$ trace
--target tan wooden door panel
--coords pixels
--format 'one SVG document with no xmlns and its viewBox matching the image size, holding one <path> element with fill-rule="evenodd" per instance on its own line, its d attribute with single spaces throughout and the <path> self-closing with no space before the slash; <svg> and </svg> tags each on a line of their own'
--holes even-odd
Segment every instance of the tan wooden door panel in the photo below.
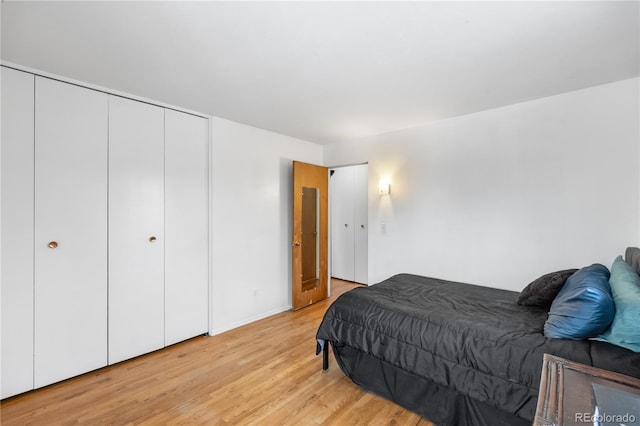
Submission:
<svg viewBox="0 0 640 426">
<path fill-rule="evenodd" d="M 328 169 L 320 166 L 293 161 L 293 215 L 292 268 L 292 306 L 294 310 L 304 307 L 328 297 Z"/>
</svg>

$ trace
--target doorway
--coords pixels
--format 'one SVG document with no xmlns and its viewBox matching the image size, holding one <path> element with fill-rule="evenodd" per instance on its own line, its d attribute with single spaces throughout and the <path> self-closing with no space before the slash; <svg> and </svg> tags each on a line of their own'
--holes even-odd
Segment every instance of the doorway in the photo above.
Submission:
<svg viewBox="0 0 640 426">
<path fill-rule="evenodd" d="M 368 285 L 368 163 L 352 166 L 330 168 L 330 186 L 331 248 L 331 277 Z"/>
</svg>

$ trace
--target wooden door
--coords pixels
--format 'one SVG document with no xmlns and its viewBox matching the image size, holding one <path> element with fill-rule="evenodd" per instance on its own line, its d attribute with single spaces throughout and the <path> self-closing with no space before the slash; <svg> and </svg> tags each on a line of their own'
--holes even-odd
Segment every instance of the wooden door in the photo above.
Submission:
<svg viewBox="0 0 640 426">
<path fill-rule="evenodd" d="M 117 362 L 164 347 L 164 132 L 164 108 L 115 96 L 109 96 L 109 365 Z"/>
<path fill-rule="evenodd" d="M 33 276 L 34 166 L 34 75 L 3 67 L 1 71 L 1 133 L 1 165 L 2 183 L 1 274 L 1 371 L 0 399 L 33 389 L 33 307 L 34 287 Z"/>
<path fill-rule="evenodd" d="M 209 233 L 208 220 L 208 143 L 209 123 L 207 119 L 167 109 L 165 113 L 165 314 L 165 346 L 208 332 L 208 237 Z"/>
<path fill-rule="evenodd" d="M 107 164 L 108 94 L 41 77 L 36 77 L 35 104 L 35 292 L 34 379 L 37 388 L 107 365 Z"/>
<path fill-rule="evenodd" d="M 293 209 L 292 274 L 292 306 L 294 310 L 304 307 L 328 297 L 328 169 L 324 167 L 293 161 Z"/>
</svg>

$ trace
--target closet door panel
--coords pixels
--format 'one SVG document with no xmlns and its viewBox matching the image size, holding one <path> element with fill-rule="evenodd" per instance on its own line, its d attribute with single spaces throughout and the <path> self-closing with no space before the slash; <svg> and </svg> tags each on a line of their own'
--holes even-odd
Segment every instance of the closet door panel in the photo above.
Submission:
<svg viewBox="0 0 640 426">
<path fill-rule="evenodd" d="M 354 281 L 363 284 L 368 284 L 368 164 L 353 166 L 354 174 L 354 192 L 353 196 L 354 204 L 354 218 L 355 222 L 354 237 Z"/>
<path fill-rule="evenodd" d="M 110 95 L 109 100 L 109 365 L 117 362 L 164 347 L 164 132 L 164 108 Z"/>
<path fill-rule="evenodd" d="M 165 176 L 165 230 L 166 234 L 165 259 L 165 343 L 169 345 L 207 332 L 208 327 L 208 120 L 203 118 L 171 110 L 165 110 L 165 147 L 166 151 Z"/>
<path fill-rule="evenodd" d="M 1 241 L 2 247 L 1 304 L 1 399 L 33 389 L 33 275 L 34 165 L 33 161 L 34 149 L 34 75 L 3 67 L 1 67 L 1 112 L 2 132 L 1 136 L 2 228 Z"/>
<path fill-rule="evenodd" d="M 35 356 L 34 364 L 35 388 L 104 366 L 107 360 L 107 119 L 108 96 L 103 93 L 36 76 L 35 117 Z"/>
<path fill-rule="evenodd" d="M 336 168 L 331 179 L 331 214 L 332 220 L 331 275 L 333 277 L 350 281 L 354 281 L 354 218 L 353 187 L 354 175 L 353 168 L 350 167 Z"/>
</svg>

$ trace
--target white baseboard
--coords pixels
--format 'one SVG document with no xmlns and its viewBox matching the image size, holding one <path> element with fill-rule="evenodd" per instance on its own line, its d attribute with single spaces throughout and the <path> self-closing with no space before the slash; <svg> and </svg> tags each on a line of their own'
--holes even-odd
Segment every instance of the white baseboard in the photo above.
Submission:
<svg viewBox="0 0 640 426">
<path fill-rule="evenodd" d="M 222 327 L 210 327 L 209 334 L 211 336 L 213 336 L 251 323 L 292 309 L 290 305 L 273 309 L 245 319 L 226 325 Z"/>
</svg>

